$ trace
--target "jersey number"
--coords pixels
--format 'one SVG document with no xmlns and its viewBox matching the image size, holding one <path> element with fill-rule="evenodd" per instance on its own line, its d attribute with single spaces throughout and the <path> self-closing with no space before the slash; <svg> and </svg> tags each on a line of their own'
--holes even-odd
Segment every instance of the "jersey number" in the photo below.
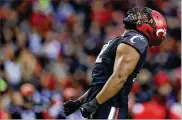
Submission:
<svg viewBox="0 0 182 120">
<path fill-rule="evenodd" d="M 96 59 L 95 63 L 101 63 L 102 61 L 102 55 L 108 47 L 112 40 L 109 40 L 111 41 L 107 41 L 109 42 L 105 44 L 102 48 L 99 54 Z"/>
</svg>

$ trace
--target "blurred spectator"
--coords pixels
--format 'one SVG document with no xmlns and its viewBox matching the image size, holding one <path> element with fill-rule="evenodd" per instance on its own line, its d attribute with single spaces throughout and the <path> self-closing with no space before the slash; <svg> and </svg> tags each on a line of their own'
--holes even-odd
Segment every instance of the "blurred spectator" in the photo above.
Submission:
<svg viewBox="0 0 182 120">
<path fill-rule="evenodd" d="M 5 45 L 4 50 L 5 59 L 6 59 L 4 63 L 5 74 L 7 78 L 7 80 L 12 87 L 13 89 L 17 90 L 21 81 L 22 72 L 22 68 L 20 64 L 17 61 L 15 57 L 15 51 L 13 47 L 14 46 L 10 44 L 6 44 L 8 45 Z"/>
<path fill-rule="evenodd" d="M 139 119 L 180 119 L 182 111 L 181 100 L 181 23 L 181 1 L 179 0 L 128 0 L 27 0 L 18 1 L 14 0 L 1 0 L 0 5 L 0 22 L 1 26 L 0 33 L 0 64 L 0 76 L 3 80 L 2 86 L 8 85 L 0 91 L 0 119 L 83 119 L 79 111 L 69 116 L 65 116 L 62 108 L 63 102 L 71 99 L 75 99 L 85 92 L 88 88 L 91 80 L 91 73 L 95 63 L 95 59 L 105 42 L 118 36 L 124 32 L 123 20 L 125 16 L 126 11 L 135 6 L 143 7 L 147 6 L 159 11 L 165 16 L 168 26 L 167 32 L 168 34 L 167 38 L 160 47 L 152 48 L 148 49 L 148 57 L 144 67 L 136 79 L 129 97 L 129 110 L 130 118 Z"/>
</svg>

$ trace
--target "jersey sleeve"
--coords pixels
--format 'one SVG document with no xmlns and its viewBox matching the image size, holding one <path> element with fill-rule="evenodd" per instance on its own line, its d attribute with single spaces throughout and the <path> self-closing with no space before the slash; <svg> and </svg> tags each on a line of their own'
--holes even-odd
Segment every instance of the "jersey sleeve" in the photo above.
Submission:
<svg viewBox="0 0 182 120">
<path fill-rule="evenodd" d="M 125 43 L 129 45 L 135 49 L 137 50 L 135 51 L 138 51 L 140 55 L 148 48 L 148 43 L 147 39 L 143 36 L 139 34 L 129 34 L 131 35 L 126 35 L 124 38 L 123 43 Z"/>
</svg>

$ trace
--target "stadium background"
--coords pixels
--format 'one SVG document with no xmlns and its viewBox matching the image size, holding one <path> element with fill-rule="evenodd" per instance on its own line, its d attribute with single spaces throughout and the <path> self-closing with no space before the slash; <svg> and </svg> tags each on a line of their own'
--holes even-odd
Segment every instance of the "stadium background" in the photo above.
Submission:
<svg viewBox="0 0 182 120">
<path fill-rule="evenodd" d="M 84 93 L 88 89 L 91 78 L 91 73 L 95 59 L 104 43 L 113 38 L 121 34 L 124 30 L 122 21 L 125 15 L 126 11 L 135 6 L 143 7 L 146 6 L 159 11 L 165 16 L 168 26 L 167 39 L 160 47 L 149 49 L 147 61 L 136 80 L 130 95 L 129 106 L 130 118 L 160 118 L 158 119 L 168 118 L 172 119 L 181 117 L 181 56 L 181 0 L 90 0 L 4 0 L 0 0 L 0 56 L 0 119 L 10 118 L 14 118 L 32 119 L 36 118 L 45 119 L 65 119 L 63 112 L 62 107 L 64 101 L 76 98 Z M 67 119 L 83 119 L 78 111 L 67 117 Z"/>
</svg>

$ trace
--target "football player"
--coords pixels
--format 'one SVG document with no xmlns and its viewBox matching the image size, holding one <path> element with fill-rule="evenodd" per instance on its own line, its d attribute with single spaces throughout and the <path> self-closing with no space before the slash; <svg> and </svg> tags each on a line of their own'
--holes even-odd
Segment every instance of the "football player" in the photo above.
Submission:
<svg viewBox="0 0 182 120">
<path fill-rule="evenodd" d="M 77 110 L 80 109 L 82 116 L 86 118 L 95 119 L 124 119 L 128 118 L 128 96 L 132 87 L 134 81 L 136 77 L 146 60 L 147 54 L 147 50 L 149 47 L 158 46 L 165 40 L 166 36 L 166 31 L 167 27 L 166 22 L 163 16 L 158 12 L 147 7 L 141 10 L 136 7 L 127 12 L 127 17 L 123 21 L 126 30 L 123 35 L 119 36 L 105 44 L 102 49 L 100 53 L 97 57 L 95 63 L 95 68 L 93 69 L 92 76 L 93 79 L 90 86 L 89 90 L 81 97 L 74 101 L 71 100 L 64 103 L 64 111 L 66 115 L 71 114 Z"/>
</svg>

